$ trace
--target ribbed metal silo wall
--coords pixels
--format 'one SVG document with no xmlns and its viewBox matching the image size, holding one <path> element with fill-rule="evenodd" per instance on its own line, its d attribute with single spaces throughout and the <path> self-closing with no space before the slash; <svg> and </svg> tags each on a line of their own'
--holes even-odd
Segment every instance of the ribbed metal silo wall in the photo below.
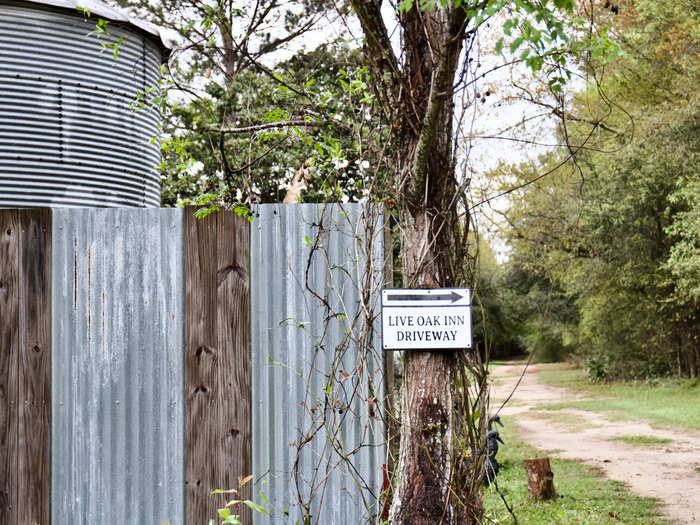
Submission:
<svg viewBox="0 0 700 525">
<path fill-rule="evenodd" d="M 184 524 L 184 357 L 183 210 L 85 209 L 56 209 L 52 216 L 52 437 L 51 524 L 64 525 Z"/>
<path fill-rule="evenodd" d="M 360 307 L 360 292 L 357 285 L 365 274 L 363 207 L 358 204 L 324 206 L 313 204 L 283 205 L 260 205 L 252 224 L 251 241 L 251 316 L 252 448 L 255 497 L 260 489 L 269 502 L 270 518 L 254 512 L 254 523 L 294 523 L 304 514 L 297 502 L 297 484 L 293 472 L 298 444 L 323 417 L 328 423 L 300 452 L 298 485 L 307 498 L 315 490 L 310 509 L 311 523 L 348 525 L 367 522 L 379 512 L 379 497 L 386 451 L 380 407 L 384 392 L 380 345 L 375 336 L 365 361 L 354 344 L 348 346 L 335 366 L 336 347 L 345 340 L 345 330 L 356 330 L 350 323 Z M 378 234 L 371 252 L 375 290 L 368 306 L 379 315 L 378 294 L 383 278 L 382 236 Z M 327 433 L 336 433 L 346 452 L 358 448 L 350 457 L 352 465 L 348 464 L 332 449 Z M 332 407 L 325 404 L 329 374 L 340 374 L 331 388 Z M 320 249 L 309 259 L 310 252 L 319 231 L 320 223 L 326 232 L 320 237 Z M 306 290 L 306 283 L 328 302 L 329 308 Z M 366 401 L 376 395 L 376 412 Z M 329 319 L 323 338 L 324 319 Z"/>
<path fill-rule="evenodd" d="M 0 167 L 0 207 L 69 206 L 126 206 L 151 207 L 160 205 L 159 175 L 156 168 L 160 161 L 158 134 L 160 113 L 150 105 L 135 112 L 130 108 L 138 93 L 158 85 L 161 52 L 153 41 L 132 27 L 114 22 L 106 24 L 111 36 L 101 40 L 87 34 L 95 29 L 98 17 L 83 18 L 76 10 L 74 15 L 26 2 L 19 4 L 0 1 Z M 113 58 L 111 47 L 104 51 L 100 42 L 115 43 L 123 37 L 117 58 Z"/>
</svg>

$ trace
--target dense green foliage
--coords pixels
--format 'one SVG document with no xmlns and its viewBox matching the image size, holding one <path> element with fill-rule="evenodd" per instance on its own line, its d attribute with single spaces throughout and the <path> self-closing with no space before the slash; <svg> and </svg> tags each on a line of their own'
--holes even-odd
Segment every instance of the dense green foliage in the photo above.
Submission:
<svg viewBox="0 0 700 525">
<path fill-rule="evenodd" d="M 391 150 L 386 148 L 386 128 L 382 125 L 369 85 L 369 69 L 355 42 L 338 36 L 337 20 L 348 15 L 348 4 L 331 6 L 312 0 L 292 2 L 261 0 L 257 2 L 185 0 L 181 1 L 111 0 L 177 35 L 178 40 L 168 64 L 166 77 L 160 86 L 152 86 L 139 96 L 139 103 L 166 100 L 165 121 L 162 132 L 162 203 L 167 206 L 184 203 L 213 204 L 205 213 L 225 204 L 243 214 L 251 203 L 282 201 L 291 185 L 295 190 L 291 196 L 310 202 L 359 200 L 384 184 L 385 159 Z"/>
<path fill-rule="evenodd" d="M 625 3 L 614 21 L 614 37 L 624 53 L 614 64 L 593 63 L 587 88 L 576 97 L 562 141 L 568 140 L 569 148 L 531 165 L 522 165 L 509 171 L 507 183 L 525 184 L 509 216 L 509 238 L 514 251 L 509 266 L 525 273 L 523 296 L 539 295 L 549 287 L 548 310 L 526 318 L 525 331 L 535 328 L 535 339 L 523 339 L 530 350 L 546 351 L 551 343 L 587 358 L 595 378 L 657 376 L 671 374 L 696 376 L 700 371 L 700 224 L 698 210 L 700 199 L 700 112 L 700 68 L 692 57 L 697 57 L 700 32 L 699 6 L 684 2 L 638 0 Z M 532 184 L 526 183 L 568 159 L 564 167 Z"/>
<path fill-rule="evenodd" d="M 477 347 L 487 347 L 491 360 L 520 355 L 527 351 L 535 352 L 538 362 L 557 361 L 563 359 L 575 348 L 576 336 L 573 324 L 577 318 L 578 312 L 575 306 L 559 287 L 549 280 L 537 269 L 533 269 L 527 262 L 520 259 L 518 254 L 502 266 L 498 265 L 487 248 L 480 249 L 474 301 L 476 306 L 473 310 L 474 337 Z"/>
<path fill-rule="evenodd" d="M 205 85 L 206 95 L 185 103 L 174 104 L 168 122 L 169 139 L 163 142 L 162 197 L 165 206 L 203 195 L 220 196 L 229 192 L 240 202 L 281 202 L 292 180 L 304 169 L 308 188 L 303 194 L 303 201 L 312 202 L 356 200 L 367 194 L 371 178 L 381 179 L 380 161 L 368 145 L 356 140 L 358 128 L 371 128 L 376 135 L 381 135 L 381 124 L 371 111 L 372 99 L 367 93 L 366 74 L 358 51 L 322 46 L 311 52 L 298 54 L 277 66 L 278 76 L 284 79 L 284 85 L 262 73 L 247 70 L 236 75 L 228 87 L 213 81 Z M 304 86 L 303 94 L 284 86 Z"/>
<path fill-rule="evenodd" d="M 479 246 L 479 252 L 477 260 L 478 269 L 476 277 L 473 298 L 472 318 L 473 346 L 485 353 L 488 352 L 490 359 L 520 355 L 523 351 L 520 339 L 523 335 L 521 313 L 523 305 L 518 294 L 517 283 L 508 275 L 501 271 L 488 244 L 482 241 Z"/>
</svg>

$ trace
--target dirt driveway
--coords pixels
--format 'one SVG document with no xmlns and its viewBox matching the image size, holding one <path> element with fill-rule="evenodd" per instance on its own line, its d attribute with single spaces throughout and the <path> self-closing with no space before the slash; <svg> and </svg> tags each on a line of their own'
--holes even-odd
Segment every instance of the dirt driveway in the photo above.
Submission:
<svg viewBox="0 0 700 525">
<path fill-rule="evenodd" d="M 583 398 L 564 389 L 541 384 L 538 380 L 539 366 L 531 365 L 511 401 L 500 413 L 515 416 L 520 438 L 550 455 L 578 460 L 597 467 L 609 478 L 625 482 L 635 493 L 659 499 L 665 505 L 660 509 L 671 518 L 681 524 L 700 524 L 700 473 L 697 469 L 700 465 L 700 432 L 682 429 L 654 427 L 643 421 L 611 421 L 601 413 L 570 409 L 551 411 L 529 409 L 538 406 Z M 522 365 L 497 367 L 492 373 L 494 383 L 490 401 L 495 410 L 512 390 L 523 369 Z M 640 435 L 672 439 L 671 443 L 652 447 L 629 445 L 614 438 L 625 435 Z"/>
</svg>

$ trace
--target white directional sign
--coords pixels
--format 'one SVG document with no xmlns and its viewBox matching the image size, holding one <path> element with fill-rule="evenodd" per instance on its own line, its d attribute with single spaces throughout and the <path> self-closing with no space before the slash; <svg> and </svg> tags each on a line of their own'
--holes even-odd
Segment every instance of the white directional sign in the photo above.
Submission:
<svg viewBox="0 0 700 525">
<path fill-rule="evenodd" d="M 404 350 L 417 349 L 430 350 L 471 348 L 471 325 L 470 290 L 465 288 L 451 288 L 447 289 L 382 289 L 382 338 L 384 350 Z"/>
</svg>

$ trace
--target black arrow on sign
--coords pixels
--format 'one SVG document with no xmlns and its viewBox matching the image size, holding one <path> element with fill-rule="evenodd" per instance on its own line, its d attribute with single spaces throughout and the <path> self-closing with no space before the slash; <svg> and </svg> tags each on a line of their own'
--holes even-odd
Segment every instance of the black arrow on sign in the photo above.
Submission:
<svg viewBox="0 0 700 525">
<path fill-rule="evenodd" d="M 450 301 L 453 303 L 463 298 L 463 296 L 453 291 L 448 294 L 427 294 L 423 295 L 417 294 L 408 294 L 402 295 L 396 294 L 388 295 L 387 299 L 391 301 Z"/>
</svg>

